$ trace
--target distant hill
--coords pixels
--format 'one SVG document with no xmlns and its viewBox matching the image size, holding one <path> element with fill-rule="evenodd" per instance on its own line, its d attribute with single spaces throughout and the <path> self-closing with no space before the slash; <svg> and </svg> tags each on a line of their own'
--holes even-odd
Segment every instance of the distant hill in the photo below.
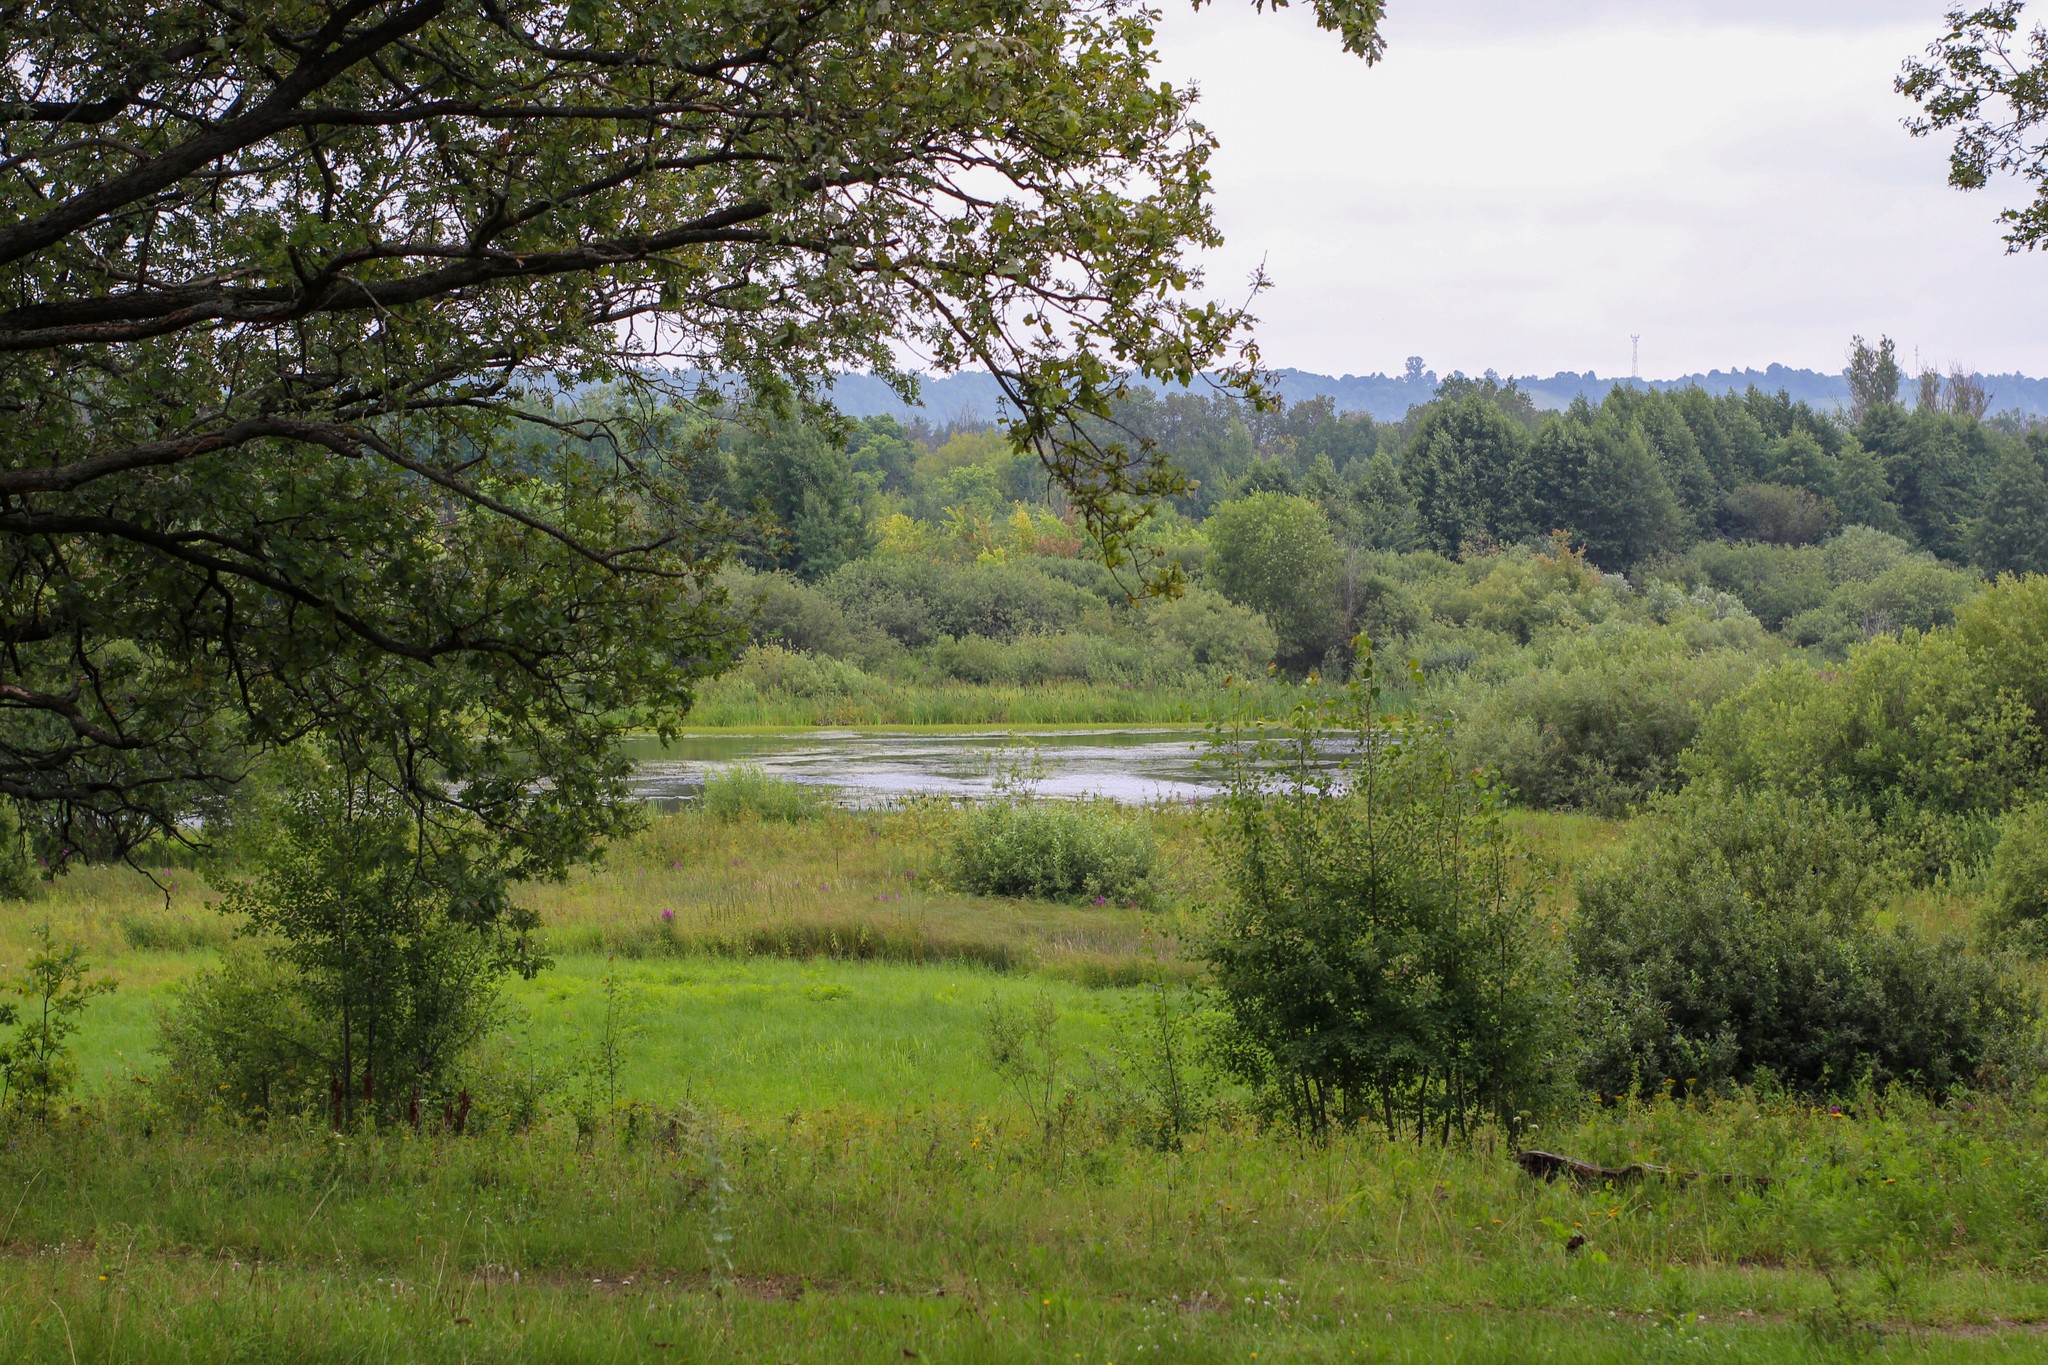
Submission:
<svg viewBox="0 0 2048 1365">
<path fill-rule="evenodd" d="M 1634 380 L 1562 371 L 1549 377 L 1517 376 L 1513 381 L 1542 408 L 1562 409 L 1580 394 L 1597 403 L 1615 386 L 1633 384 L 1662 391 L 1697 386 L 1713 392 L 1742 391 L 1753 385 L 1772 394 L 1781 390 L 1824 411 L 1847 405 L 1847 385 L 1840 374 L 1772 365 L 1764 369 L 1720 370 L 1659 380 Z M 1415 379 L 1381 374 L 1332 376 L 1292 369 L 1276 371 L 1276 390 L 1290 403 L 1328 396 L 1340 412 L 1365 412 L 1380 420 L 1395 420 L 1434 394 L 1438 380 L 1432 372 Z M 928 420 L 942 423 L 951 420 L 989 421 L 1001 414 L 1001 389 L 988 374 L 967 372 L 924 380 L 921 411 Z M 852 416 L 891 415 L 907 419 L 914 413 L 884 383 L 867 375 L 847 374 L 837 380 L 833 393 L 841 410 Z M 1979 375 L 1991 397 L 1991 412 L 2016 411 L 2035 416 L 2048 416 L 2048 380 L 2016 374 Z"/>
</svg>

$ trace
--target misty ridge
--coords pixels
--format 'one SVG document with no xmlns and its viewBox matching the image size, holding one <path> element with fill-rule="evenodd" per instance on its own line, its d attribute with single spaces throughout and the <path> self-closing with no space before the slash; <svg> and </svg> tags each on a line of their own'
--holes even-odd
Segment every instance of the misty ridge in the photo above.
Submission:
<svg viewBox="0 0 2048 1365">
<path fill-rule="evenodd" d="M 1845 374 L 1772 364 L 1763 368 L 1719 369 L 1662 380 L 1559 371 L 1549 376 L 1525 375 L 1504 377 L 1489 369 L 1481 378 L 1515 386 L 1540 410 L 1563 411 L 1579 396 L 1597 404 L 1618 386 L 1665 392 L 1699 388 L 1713 394 L 1740 394 L 1753 387 L 1825 411 L 1851 408 L 1851 392 Z M 835 405 L 850 418 L 890 416 L 905 421 L 921 414 L 931 421 L 991 422 L 1003 414 L 1004 400 L 999 384 L 986 373 L 969 371 L 920 378 L 920 405 L 906 404 L 885 382 L 871 375 L 847 373 L 837 377 L 830 392 Z M 1381 421 L 1400 420 L 1412 408 L 1432 400 L 1444 378 L 1464 378 L 1458 371 L 1442 378 L 1433 370 L 1413 365 L 1404 374 L 1329 375 L 1290 367 L 1273 371 L 1270 388 L 1289 405 L 1327 397 L 1338 414 L 1364 414 Z M 1989 414 L 2048 417 L 2048 379 L 2015 373 L 1971 373 L 1987 394 Z M 1904 395 L 1908 407 L 1915 404 L 1911 391 Z M 1161 393 L 1165 386 L 1146 384 Z"/>
</svg>

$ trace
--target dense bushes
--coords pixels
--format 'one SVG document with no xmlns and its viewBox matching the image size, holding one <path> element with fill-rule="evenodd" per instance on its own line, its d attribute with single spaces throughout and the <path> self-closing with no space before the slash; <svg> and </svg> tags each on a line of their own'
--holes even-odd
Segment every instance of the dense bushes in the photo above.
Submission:
<svg viewBox="0 0 2048 1365">
<path fill-rule="evenodd" d="M 1348 634 L 1337 610 L 1342 554 L 1320 509 L 1307 498 L 1265 491 L 1219 506 L 1205 525 L 1210 550 L 1204 573 L 1227 598 L 1258 611 L 1273 626 L 1281 659 L 1297 669 L 1320 663 L 1326 652 Z"/>
<path fill-rule="evenodd" d="M 905 646 L 922 646 L 944 636 L 977 636 L 1005 640 L 1072 627 L 1102 597 L 1032 562 L 942 565 L 929 559 L 905 558 L 864 559 L 847 565 L 824 582 L 823 589 L 849 616 L 867 620 Z"/>
<path fill-rule="evenodd" d="M 1881 637 L 1856 647 L 1839 667 L 1820 669 L 1793 663 L 1768 672 L 1710 712 L 1687 764 L 1693 772 L 1745 790 L 1777 790 L 1871 809 L 1890 834 L 1915 846 L 1922 874 L 1931 875 L 1986 855 L 2000 814 L 2040 789 L 2048 769 L 2048 578 L 2004 579 L 1960 607 L 1954 626 L 1902 637 Z"/>
<path fill-rule="evenodd" d="M 1896 536 L 1866 527 L 1851 526 L 1822 545 L 1706 542 L 1664 568 L 1682 581 L 1735 593 L 1770 630 L 1784 632 L 1793 642 L 1838 657 L 1854 645 L 1877 634 L 1934 627 L 1950 623 L 1957 607 L 1983 585 L 1976 572 L 1946 565 Z"/>
<path fill-rule="evenodd" d="M 1150 628 L 1156 645 L 1182 654 L 1197 667 L 1240 674 L 1262 669 L 1274 658 L 1278 645 L 1276 633 L 1260 613 L 1229 601 L 1219 593 L 1203 587 L 1192 587 L 1177 599 L 1154 602 L 1148 610 Z"/>
<path fill-rule="evenodd" d="M 1928 942 L 1903 929 L 1880 930 L 1872 914 L 1888 885 L 1876 832 L 1866 819 L 1828 804 L 1782 793 L 1744 794 L 1704 783 L 1662 804 L 1606 863 L 1582 879 L 1570 932 L 1587 1035 L 1581 1078 L 1603 1094 L 1711 1089 L 1734 1083 L 1772 1082 L 1812 1096 L 1839 1093 L 1863 1081 L 1905 1083 L 1939 1093 L 2016 1058 L 2033 1012 L 2025 993 L 1991 962 L 1954 941 Z"/>
<path fill-rule="evenodd" d="M 2036 955 L 2048 954 L 2048 800 L 2017 808 L 2007 816 L 1989 868 L 1991 928 L 2002 936 L 2009 937 Z"/>
<path fill-rule="evenodd" d="M 1142 898 L 1157 858 L 1157 844 L 1148 825 L 1135 813 L 1108 800 L 1039 800 L 1019 797 L 996 800 L 961 812 L 943 854 L 943 875 L 956 888 L 979 894 L 1059 900 L 1121 901 Z"/>
<path fill-rule="evenodd" d="M 1593 628 L 1530 660 L 1498 682 L 1476 677 L 1443 691 L 1440 701 L 1455 717 L 1457 751 L 1464 765 L 1495 771 L 1520 803 L 1538 808 L 1575 808 L 1615 815 L 1678 784 L 1678 760 L 1694 738 L 1705 710 L 1750 682 L 1768 659 L 1771 647 L 1751 620 L 1745 648 L 1682 624 L 1651 627 L 1616 622 Z"/>
</svg>

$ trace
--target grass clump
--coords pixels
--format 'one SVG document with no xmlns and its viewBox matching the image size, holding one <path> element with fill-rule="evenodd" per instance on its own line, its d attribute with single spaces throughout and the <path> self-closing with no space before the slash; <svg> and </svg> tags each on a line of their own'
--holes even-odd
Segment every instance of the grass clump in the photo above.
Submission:
<svg viewBox="0 0 2048 1365">
<path fill-rule="evenodd" d="M 701 801 L 703 809 L 715 819 L 730 821 L 749 819 L 792 824 L 816 820 L 830 809 L 830 801 L 818 789 L 771 775 L 757 765 L 738 764 L 709 775 L 705 780 Z"/>
<path fill-rule="evenodd" d="M 944 855 L 943 876 L 955 888 L 977 894 L 1103 904 L 1143 901 L 1159 854 L 1155 836 L 1140 816 L 1108 800 L 1047 801 L 1016 799 L 993 802 L 961 813 Z"/>
</svg>

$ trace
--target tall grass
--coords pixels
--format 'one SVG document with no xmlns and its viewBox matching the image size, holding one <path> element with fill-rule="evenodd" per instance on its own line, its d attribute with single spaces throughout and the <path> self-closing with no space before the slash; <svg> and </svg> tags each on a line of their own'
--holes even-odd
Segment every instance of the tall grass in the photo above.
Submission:
<svg viewBox="0 0 2048 1365">
<path fill-rule="evenodd" d="M 1113 686 L 1096 683 L 1057 682 L 1025 686 L 989 685 L 954 682 L 906 684 L 879 681 L 859 694 L 808 697 L 761 691 L 743 682 L 714 681 L 701 690 L 688 717 L 693 728 L 927 725 L 1201 724 L 1222 718 L 1239 704 L 1220 689 L 1193 687 Z M 1266 684 L 1273 706 L 1283 709 L 1293 698 L 1285 683 Z"/>
<path fill-rule="evenodd" d="M 1531 1181 L 1497 1150 L 1446 1151 L 1355 1136 L 1308 1148 L 1229 1128 L 1196 1135 L 1178 1155 L 1110 1144 L 1055 1172 L 1019 1117 L 922 1096 L 886 1115 L 801 1109 L 749 1124 L 672 1106 L 590 1136 L 562 1124 L 515 1136 L 366 1135 L 343 1143 L 320 1131 L 142 1128 L 138 1112 L 119 1106 L 0 1142 L 10 1254 L 0 1255 L 0 1353 L 19 1359 L 479 1359 L 523 1353 L 551 1359 L 1118 1360 L 1626 1360 L 2039 1359 L 2040 1339 L 2020 1325 L 2048 1320 L 2048 1229 L 2034 1213 L 2048 1172 L 2048 1128 L 2035 1108 L 1938 1109 L 1874 1096 L 1849 1119 L 1749 1098 L 1706 1111 L 1663 1103 L 1587 1113 L 1553 1136 L 1555 1145 L 1601 1160 L 1643 1159 L 1772 1177 L 1771 1186 L 1656 1180 L 1617 1189 Z"/>
<path fill-rule="evenodd" d="M 737 764 L 713 773 L 706 777 L 699 803 L 706 814 L 719 820 L 755 819 L 793 823 L 817 819 L 825 813 L 830 804 L 826 794 L 814 787 L 772 776 L 757 765 Z"/>
</svg>

